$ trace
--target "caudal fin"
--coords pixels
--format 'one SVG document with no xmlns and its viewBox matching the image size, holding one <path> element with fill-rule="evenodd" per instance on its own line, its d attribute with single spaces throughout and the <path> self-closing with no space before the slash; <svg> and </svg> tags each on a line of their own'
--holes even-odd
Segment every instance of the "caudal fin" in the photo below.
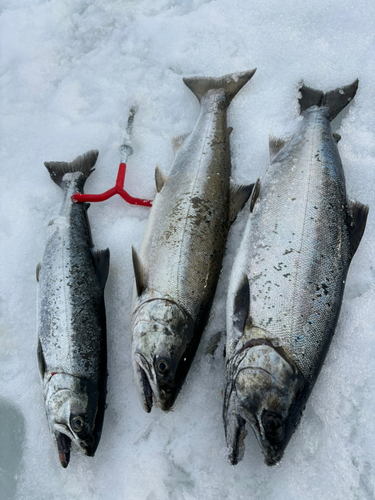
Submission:
<svg viewBox="0 0 375 500">
<path fill-rule="evenodd" d="M 224 89 L 227 99 L 227 107 L 233 98 L 238 92 L 251 78 L 257 69 L 254 69 L 246 72 L 229 74 L 222 77 L 217 78 L 199 77 L 183 78 L 184 83 L 188 86 L 201 102 L 202 97 L 210 90 L 215 89 Z"/>
<path fill-rule="evenodd" d="M 355 95 L 358 87 L 358 79 L 348 86 L 338 88 L 329 92 L 325 93 L 319 90 L 313 89 L 303 85 L 300 89 L 301 97 L 299 98 L 300 110 L 300 114 L 312 106 L 327 107 L 329 111 L 329 117 L 331 122 L 340 112 L 340 111 L 346 107 Z"/>
<path fill-rule="evenodd" d="M 81 172 L 83 176 L 80 176 L 80 184 L 79 188 L 82 189 L 86 180 L 93 171 L 99 152 L 96 150 L 91 150 L 86 153 L 77 157 L 73 162 L 46 162 L 44 163 L 49 172 L 52 180 L 63 189 L 63 176 L 68 173 Z"/>
</svg>

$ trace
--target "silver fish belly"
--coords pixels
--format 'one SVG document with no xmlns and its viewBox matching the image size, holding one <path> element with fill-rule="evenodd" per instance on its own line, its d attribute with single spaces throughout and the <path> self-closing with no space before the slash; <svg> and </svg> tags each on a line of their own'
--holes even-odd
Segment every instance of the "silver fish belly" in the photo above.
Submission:
<svg viewBox="0 0 375 500">
<path fill-rule="evenodd" d="M 261 446 L 267 465 L 273 465 L 279 461 L 295 428 L 324 361 L 339 315 L 347 272 L 364 230 L 369 207 L 347 200 L 344 174 L 337 147 L 338 136 L 331 133 L 330 122 L 348 103 L 355 94 L 357 87 L 356 81 L 353 85 L 324 94 L 304 86 L 301 90 L 300 108 L 303 119 L 291 140 L 286 142 L 275 141 L 269 145 L 273 157 L 271 164 L 263 179 L 255 185 L 250 205 L 251 211 L 240 248 L 236 257 L 231 276 L 227 306 L 227 369 L 223 417 L 230 460 L 234 464 L 242 459 L 244 451 L 245 422 L 251 425 Z"/>
<path fill-rule="evenodd" d="M 231 186 L 230 176 L 231 172 L 229 145 L 229 132 L 226 121 L 226 110 L 232 98 L 254 74 L 255 70 L 248 72 L 215 79 L 198 77 L 184 80 L 187 86 L 196 94 L 201 104 L 201 113 L 193 132 L 186 138 L 177 154 L 168 178 L 157 167 L 156 174 L 157 193 L 150 215 L 139 257 L 133 248 L 133 258 L 136 282 L 136 290 L 132 314 L 132 346 L 135 377 L 145 411 L 151 411 L 153 400 L 164 410 L 170 409 L 186 376 L 196 350 L 209 313 L 221 267 L 228 232 L 231 222 L 250 195 L 252 186 Z"/>
<path fill-rule="evenodd" d="M 85 181 L 92 171 L 98 155 L 97 151 L 90 151 L 70 163 L 52 162 L 46 164 L 52 179 L 64 190 L 64 199 L 59 216 L 51 225 L 51 235 L 47 243 L 42 262 L 37 269 L 38 291 L 38 358 L 48 422 L 56 441 L 61 464 L 64 468 L 69 464 L 71 440 L 75 442 L 86 455 L 93 456 L 99 443 L 103 423 L 106 392 L 107 362 L 106 345 L 106 325 L 104 299 L 104 289 L 109 267 L 109 250 L 94 252 L 87 215 L 87 205 L 73 202 L 70 197 L 77 192 L 82 192 Z"/>
</svg>

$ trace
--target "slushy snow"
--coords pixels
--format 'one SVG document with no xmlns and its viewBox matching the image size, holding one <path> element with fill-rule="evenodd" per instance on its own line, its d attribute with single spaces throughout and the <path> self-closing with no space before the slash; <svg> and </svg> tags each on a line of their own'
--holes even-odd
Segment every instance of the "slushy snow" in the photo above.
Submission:
<svg viewBox="0 0 375 500">
<path fill-rule="evenodd" d="M 374 183 L 375 163 L 375 3 L 371 0 L 314 0 L 310 2 L 270 0 L 0 0 L 1 156 L 0 237 L 0 499 L 35 500 L 223 500 L 229 498 L 239 500 L 358 500 L 375 498 L 375 306 Z M 338 326 L 324 366 L 299 425 L 279 466 L 267 467 L 250 427 L 244 460 L 235 468 L 228 463 L 222 420 L 226 293 L 231 266 L 246 222 L 247 208 L 241 213 L 230 231 L 226 256 L 208 326 L 174 410 L 166 414 L 154 408 L 149 415 L 142 410 L 132 378 L 130 316 L 133 281 L 131 245 L 139 249 L 150 209 L 131 206 L 118 197 L 90 207 L 89 214 L 96 249 L 111 248 L 111 265 L 106 291 L 108 334 L 108 403 L 101 440 L 95 458 L 87 458 L 73 445 L 69 468 L 62 469 L 46 419 L 36 356 L 36 266 L 42 259 L 49 221 L 58 215 L 64 194 L 50 179 L 43 161 L 70 161 L 90 149 L 100 149 L 96 170 L 86 182 L 86 193 L 101 193 L 114 185 L 129 108 L 137 104 L 132 143 L 135 152 L 129 159 L 125 187 L 133 197 L 152 199 L 155 194 L 154 175 L 155 163 L 167 174 L 173 161 L 171 138 L 191 131 L 199 115 L 199 102 L 181 78 L 196 75 L 216 77 L 257 67 L 256 74 L 231 103 L 228 113 L 234 180 L 246 184 L 263 175 L 269 163 L 268 135 L 283 136 L 291 134 L 299 118 L 297 99 L 299 82 L 326 91 L 359 80 L 358 95 L 332 126 L 343 137 L 338 145 L 345 171 L 349 198 L 371 206 L 365 234 L 350 268 Z M 206 353 L 212 335 L 224 332 L 214 355 Z"/>
</svg>

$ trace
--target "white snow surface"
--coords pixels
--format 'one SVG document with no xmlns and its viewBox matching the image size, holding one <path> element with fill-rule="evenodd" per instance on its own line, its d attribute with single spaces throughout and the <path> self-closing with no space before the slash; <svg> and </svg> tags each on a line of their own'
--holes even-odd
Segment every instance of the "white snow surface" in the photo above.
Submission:
<svg viewBox="0 0 375 500">
<path fill-rule="evenodd" d="M 55 500 L 150 500 L 237 499 L 256 500 L 375 499 L 375 268 L 374 224 L 375 216 L 374 162 L 375 154 L 375 4 L 373 0 L 150 0 L 0 0 L 1 74 L 0 319 L 0 499 Z M 258 71 L 232 102 L 228 111 L 234 180 L 243 183 L 253 182 L 265 172 L 269 162 L 268 135 L 290 135 L 298 119 L 297 90 L 302 79 L 307 85 L 326 91 L 359 79 L 358 95 L 332 126 L 343 137 L 338 146 L 344 166 L 349 197 L 371 206 L 365 234 L 350 267 L 339 323 L 325 363 L 298 427 L 279 466 L 267 467 L 253 433 L 249 429 L 244 460 L 235 468 L 228 463 L 222 418 L 225 334 L 214 355 L 205 353 L 211 336 L 225 329 L 225 307 L 229 273 L 244 227 L 248 210 L 243 210 L 230 232 L 225 260 L 210 319 L 188 377 L 172 412 L 166 413 L 154 408 L 149 415 L 142 410 L 132 378 L 130 351 L 130 313 L 133 284 L 131 245 L 139 249 L 149 209 L 127 205 L 118 197 L 100 204 L 91 204 L 89 215 L 96 249 L 111 248 L 111 265 L 106 291 L 108 334 L 108 403 L 101 442 L 94 458 L 87 458 L 73 445 L 69 468 L 62 469 L 46 419 L 36 356 L 36 288 L 35 269 L 44 252 L 48 222 L 59 213 L 63 192 L 51 181 L 43 161 L 69 161 L 92 148 L 100 151 L 96 169 L 86 183 L 86 193 L 99 193 L 114 186 L 129 107 L 137 103 L 133 134 L 134 153 L 129 159 L 125 186 L 134 197 L 154 198 L 154 169 L 157 162 L 167 174 L 173 160 L 170 138 L 191 131 L 199 114 L 199 102 L 181 80 L 186 75 L 218 76 L 257 67 Z"/>
</svg>

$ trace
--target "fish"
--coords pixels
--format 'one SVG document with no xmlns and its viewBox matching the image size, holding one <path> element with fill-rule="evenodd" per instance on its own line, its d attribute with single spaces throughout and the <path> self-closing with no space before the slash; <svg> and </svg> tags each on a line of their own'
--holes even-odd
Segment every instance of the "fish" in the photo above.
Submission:
<svg viewBox="0 0 375 500">
<path fill-rule="evenodd" d="M 227 300 L 227 337 L 223 416 L 229 459 L 234 466 L 243 458 L 247 423 L 251 426 L 260 445 L 267 465 L 273 465 L 279 462 L 292 435 L 300 420 L 303 410 L 321 369 L 337 324 L 342 301 L 348 268 L 364 233 L 369 206 L 347 199 L 344 173 L 337 145 L 340 136 L 332 133 L 330 123 L 355 96 L 359 80 L 352 84 L 326 93 L 302 85 L 299 100 L 301 118 L 292 137 L 286 140 L 273 138 L 270 142 L 270 165 L 263 178 L 257 181 L 251 197 L 247 224 L 231 272 Z"/>
<path fill-rule="evenodd" d="M 197 97 L 201 105 L 199 118 L 192 132 L 186 136 L 181 136 L 174 140 L 175 158 L 168 177 L 158 165 L 155 170 L 156 194 L 150 214 L 139 255 L 133 246 L 132 252 L 135 280 L 135 288 L 131 321 L 134 378 L 144 411 L 150 412 L 154 403 L 164 411 L 171 409 L 187 374 L 198 345 L 209 314 L 221 268 L 229 227 L 250 195 L 253 185 L 241 186 L 231 181 L 231 166 L 229 144 L 229 135 L 232 130 L 227 128 L 226 111 L 232 99 L 254 74 L 255 70 L 214 78 L 196 77 L 184 78 L 184 82 Z"/>
<path fill-rule="evenodd" d="M 92 172 L 98 156 L 98 151 L 92 150 L 70 162 L 45 162 L 52 180 L 64 191 L 64 197 L 59 215 L 50 225 L 50 236 L 47 242 L 42 261 L 37 267 L 38 297 L 38 338 L 37 355 L 48 423 L 56 443 L 61 464 L 65 469 L 69 463 L 72 440 L 86 456 L 94 456 L 101 436 L 105 408 L 107 377 L 106 321 L 104 297 L 104 289 L 109 269 L 109 249 L 95 252 L 87 212 L 88 204 L 74 202 L 71 198 L 77 192 L 82 193 L 85 181 Z"/>
</svg>

